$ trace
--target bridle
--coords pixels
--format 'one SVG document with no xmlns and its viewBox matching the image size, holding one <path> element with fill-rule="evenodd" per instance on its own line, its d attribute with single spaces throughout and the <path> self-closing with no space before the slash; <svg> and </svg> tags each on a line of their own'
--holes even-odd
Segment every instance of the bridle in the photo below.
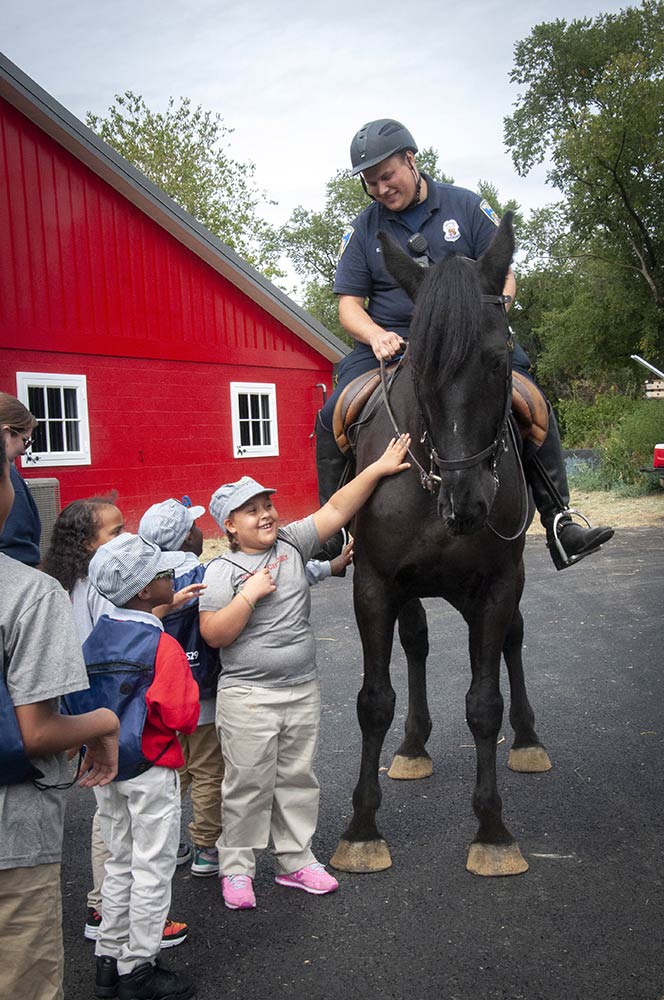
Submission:
<svg viewBox="0 0 664 1000">
<path fill-rule="evenodd" d="M 508 326 L 505 385 L 505 403 L 496 434 L 492 442 L 485 448 L 472 455 L 457 459 L 444 459 L 439 456 L 432 441 L 432 436 L 426 422 L 426 414 L 419 395 L 418 382 L 414 379 L 415 392 L 424 427 L 420 442 L 429 458 L 429 471 L 425 469 L 409 448 L 407 453 L 420 471 L 420 481 L 423 488 L 432 493 L 439 489 L 443 478 L 433 470 L 446 471 L 459 471 L 474 467 L 489 458 L 496 491 L 499 485 L 498 467 L 501 457 L 508 449 L 507 438 L 511 431 L 510 418 L 512 403 L 512 358 L 514 347 L 514 336 L 510 326 Z M 389 389 L 384 362 L 381 358 L 380 365 L 382 397 L 390 420 L 397 436 L 401 434 L 389 402 Z M 507 304 L 511 301 L 511 295 L 495 295 L 482 293 L 481 302 L 500 305 L 505 313 Z M 524 528 L 527 515 L 527 508 L 524 522 L 517 533 L 509 538 L 498 535 L 505 540 L 512 540 L 520 535 Z M 408 349 L 408 345 L 401 360 L 405 360 Z M 489 524 L 494 533 L 500 534 Z M 396 370 L 392 375 L 391 382 L 396 374 Z M 514 444 L 513 431 L 511 435 Z"/>
</svg>

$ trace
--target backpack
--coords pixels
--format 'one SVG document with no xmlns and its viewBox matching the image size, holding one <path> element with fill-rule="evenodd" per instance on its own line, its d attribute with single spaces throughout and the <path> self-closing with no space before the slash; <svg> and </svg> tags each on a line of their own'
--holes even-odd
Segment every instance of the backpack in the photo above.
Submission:
<svg viewBox="0 0 664 1000">
<path fill-rule="evenodd" d="M 178 641 L 186 654 L 193 675 L 199 687 L 201 700 L 215 698 L 218 680 L 221 668 L 219 650 L 211 648 L 201 636 L 199 625 L 199 602 L 196 598 L 169 614 L 162 620 L 164 631 Z M 202 582 L 206 567 L 201 564 L 175 580 L 176 590 L 180 590 L 191 584 Z"/>
<path fill-rule="evenodd" d="M 143 773 L 156 763 L 172 743 L 175 735 L 155 760 L 150 760 L 142 753 L 142 736 L 147 714 L 146 693 L 154 679 L 156 654 L 162 631 L 156 626 L 140 622 L 114 620 L 103 614 L 82 646 L 90 685 L 88 690 L 68 695 L 62 700 L 69 714 L 80 714 L 104 707 L 113 710 L 120 720 L 119 753 L 118 772 L 114 780 L 127 780 Z"/>
<path fill-rule="evenodd" d="M 4 674 L 0 674 L 0 786 L 17 784 L 45 777 L 43 773 L 31 763 L 25 752 L 20 729 L 13 704 L 6 685 Z"/>
</svg>

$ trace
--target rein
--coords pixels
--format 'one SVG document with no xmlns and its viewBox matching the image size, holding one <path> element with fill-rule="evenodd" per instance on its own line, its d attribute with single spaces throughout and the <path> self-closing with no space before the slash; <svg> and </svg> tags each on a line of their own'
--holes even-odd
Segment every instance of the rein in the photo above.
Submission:
<svg viewBox="0 0 664 1000">
<path fill-rule="evenodd" d="M 428 473 L 409 448 L 408 454 L 419 471 L 421 484 L 427 491 L 433 493 L 436 486 L 440 486 L 442 478 L 434 472 L 434 467 L 442 471 L 456 471 L 470 468 L 491 457 L 491 469 L 497 489 L 499 485 L 498 468 L 501 453 L 508 451 L 507 434 L 511 435 L 513 446 L 517 448 L 509 419 L 512 405 L 512 369 L 511 362 L 514 345 L 514 335 L 509 327 L 506 381 L 506 397 L 504 409 L 495 438 L 487 447 L 468 457 L 453 460 L 441 459 L 432 443 L 427 450 L 430 464 Z M 389 388 L 408 352 L 408 344 L 400 361 L 388 384 L 384 359 L 380 359 L 381 394 L 389 419 L 398 438 L 401 433 L 389 402 Z M 511 296 L 503 295 L 481 294 L 482 302 L 501 305 L 504 311 L 507 303 L 511 302 Z M 525 527 L 528 515 L 528 506 L 526 502 L 523 522 L 516 534 L 511 536 L 502 536 L 487 520 L 487 526 L 501 539 L 510 541 L 520 536 Z M 415 382 L 415 390 L 425 429 L 419 442 L 426 447 L 427 438 L 431 439 Z"/>
</svg>

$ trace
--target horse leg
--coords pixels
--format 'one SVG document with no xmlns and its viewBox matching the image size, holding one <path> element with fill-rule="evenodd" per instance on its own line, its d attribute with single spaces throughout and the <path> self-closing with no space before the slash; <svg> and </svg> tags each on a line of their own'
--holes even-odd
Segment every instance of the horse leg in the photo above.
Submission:
<svg viewBox="0 0 664 1000">
<path fill-rule="evenodd" d="M 540 773 L 550 770 L 552 766 L 548 753 L 538 737 L 534 727 L 535 717 L 527 695 L 522 658 L 523 635 L 524 631 L 522 614 L 517 607 L 503 646 L 503 653 L 507 667 L 510 687 L 510 721 L 514 734 L 514 741 L 508 757 L 508 766 L 511 770 L 524 773 Z"/>
<path fill-rule="evenodd" d="M 363 648 L 364 660 L 364 681 L 357 700 L 357 713 L 362 735 L 362 753 L 359 779 L 353 794 L 353 816 L 349 826 L 342 836 L 330 863 L 335 869 L 354 872 L 370 872 L 384 870 L 392 865 L 389 847 L 377 828 L 376 817 L 382 798 L 378 777 L 380 755 L 386 734 L 393 720 L 395 701 L 395 693 L 391 685 L 389 669 L 397 609 L 384 588 L 380 589 L 377 583 L 372 589 L 355 587 L 355 611 Z"/>
<path fill-rule="evenodd" d="M 432 761 L 425 748 L 432 727 L 427 700 L 426 677 L 426 662 L 429 651 L 428 634 L 426 614 L 419 599 L 414 598 L 401 608 L 398 617 L 400 641 L 407 659 L 409 704 L 405 728 L 405 737 L 394 757 L 387 776 L 393 779 L 418 779 L 428 777 L 433 773 Z"/>
<path fill-rule="evenodd" d="M 499 685 L 501 648 L 506 626 L 495 614 L 501 602 L 483 603 L 482 609 L 468 622 L 469 630 L 472 679 L 466 698 L 466 711 L 467 721 L 475 741 L 477 760 L 476 783 L 473 796 L 473 808 L 479 822 L 477 834 L 468 851 L 466 868 L 474 874 L 488 876 L 519 874 L 527 870 L 528 865 L 502 819 L 502 802 L 497 788 L 496 773 L 496 743 L 502 721 L 503 701 Z"/>
</svg>

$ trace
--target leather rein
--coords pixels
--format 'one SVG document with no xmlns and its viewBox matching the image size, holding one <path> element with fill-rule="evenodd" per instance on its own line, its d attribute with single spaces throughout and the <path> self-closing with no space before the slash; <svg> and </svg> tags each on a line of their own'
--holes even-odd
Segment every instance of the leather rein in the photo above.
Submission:
<svg viewBox="0 0 664 1000">
<path fill-rule="evenodd" d="M 420 439 L 420 443 L 424 446 L 429 458 L 429 472 L 425 469 L 409 447 L 408 454 L 419 470 L 421 486 L 432 494 L 439 487 L 443 478 L 433 470 L 454 471 L 471 468 L 486 459 L 491 459 L 491 469 L 496 485 L 496 491 L 499 485 L 498 466 L 502 454 L 508 450 L 507 435 L 510 434 L 515 448 L 514 435 L 510 423 L 510 416 L 512 404 L 512 367 L 511 363 L 514 346 L 514 336 L 510 326 L 509 333 L 506 343 L 507 349 L 506 394 L 505 404 L 496 435 L 490 445 L 473 455 L 458 459 L 451 460 L 440 458 L 433 444 L 415 381 L 415 390 L 425 430 Z M 384 359 L 380 359 L 381 388 L 383 401 L 397 438 L 401 434 L 389 402 L 389 388 L 408 352 L 408 344 L 401 359 L 388 384 Z M 512 300 L 510 295 L 481 294 L 481 302 L 499 304 L 506 313 L 506 304 Z M 526 503 L 523 523 L 516 534 L 508 537 L 501 535 L 487 521 L 487 526 L 502 539 L 510 541 L 518 537 L 525 528 L 528 515 L 528 506 Z M 525 491 L 525 478 L 523 485 Z"/>
</svg>

